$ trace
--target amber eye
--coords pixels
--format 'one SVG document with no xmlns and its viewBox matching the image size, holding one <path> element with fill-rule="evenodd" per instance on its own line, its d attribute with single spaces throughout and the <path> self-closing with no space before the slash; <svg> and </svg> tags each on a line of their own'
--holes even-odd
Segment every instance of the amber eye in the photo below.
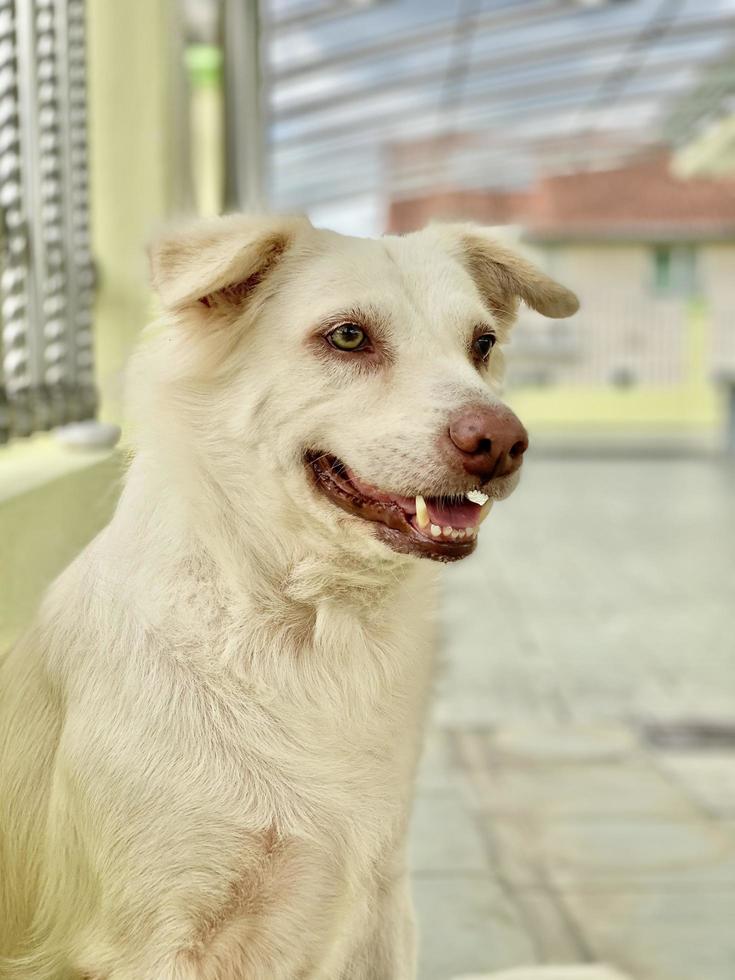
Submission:
<svg viewBox="0 0 735 980">
<path fill-rule="evenodd" d="M 495 335 L 491 333 L 486 333 L 477 337 L 473 343 L 473 350 L 480 360 L 486 361 L 496 341 Z"/>
<path fill-rule="evenodd" d="M 341 351 L 350 352 L 364 349 L 368 344 L 368 336 L 362 328 L 354 323 L 345 323 L 339 325 L 326 335 L 329 343 L 335 348 Z"/>
</svg>

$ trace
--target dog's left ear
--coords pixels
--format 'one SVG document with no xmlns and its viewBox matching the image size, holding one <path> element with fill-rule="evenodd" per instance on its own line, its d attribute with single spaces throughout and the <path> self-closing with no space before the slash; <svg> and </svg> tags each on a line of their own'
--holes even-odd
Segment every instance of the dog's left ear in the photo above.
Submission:
<svg viewBox="0 0 735 980">
<path fill-rule="evenodd" d="M 165 307 L 176 312 L 197 306 L 203 308 L 240 306 L 280 260 L 297 236 L 312 227 L 305 217 L 229 215 L 224 217 L 202 221 L 188 227 L 171 230 L 157 240 L 149 249 L 152 283 Z"/>
<path fill-rule="evenodd" d="M 480 226 L 469 224 L 433 225 L 452 254 L 467 268 L 486 302 L 491 308 L 504 307 L 514 309 L 519 298 L 535 310 L 548 317 L 563 318 L 573 315 L 579 308 L 578 298 L 573 292 L 555 281 L 520 255 L 496 241 Z"/>
</svg>

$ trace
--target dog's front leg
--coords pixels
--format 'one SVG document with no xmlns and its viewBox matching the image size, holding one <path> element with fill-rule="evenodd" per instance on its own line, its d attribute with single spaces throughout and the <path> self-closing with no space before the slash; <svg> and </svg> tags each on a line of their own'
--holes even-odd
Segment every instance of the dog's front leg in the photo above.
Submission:
<svg viewBox="0 0 735 980">
<path fill-rule="evenodd" d="M 381 885 L 369 933 L 350 965 L 343 975 L 342 980 L 416 980 L 416 946 L 414 913 L 407 872 L 398 877 Z"/>
</svg>

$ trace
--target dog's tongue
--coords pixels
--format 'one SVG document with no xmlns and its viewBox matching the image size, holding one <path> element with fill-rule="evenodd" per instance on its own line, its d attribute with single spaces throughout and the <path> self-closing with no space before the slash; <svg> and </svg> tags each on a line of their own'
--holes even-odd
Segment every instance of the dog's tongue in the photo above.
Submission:
<svg viewBox="0 0 735 980">
<path fill-rule="evenodd" d="M 426 497 L 425 501 L 431 522 L 437 526 L 459 529 L 479 526 L 481 505 L 468 499 L 451 502 L 441 497 Z M 351 482 L 367 497 L 386 504 L 397 504 L 407 515 L 414 515 L 416 511 L 416 498 L 387 493 L 359 479 L 354 472 L 345 467 L 346 472 Z"/>
<path fill-rule="evenodd" d="M 460 529 L 478 526 L 480 517 L 481 505 L 470 500 L 466 499 L 456 503 L 447 503 L 438 498 L 428 497 L 426 501 L 427 509 L 432 523 L 443 527 L 450 526 L 456 529 Z"/>
</svg>

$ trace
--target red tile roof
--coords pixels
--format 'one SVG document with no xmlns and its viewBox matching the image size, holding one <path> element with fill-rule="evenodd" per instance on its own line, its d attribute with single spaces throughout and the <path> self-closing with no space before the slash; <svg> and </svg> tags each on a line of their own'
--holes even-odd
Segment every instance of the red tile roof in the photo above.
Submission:
<svg viewBox="0 0 735 980">
<path fill-rule="evenodd" d="M 529 238 L 537 239 L 643 239 L 647 240 L 696 239 L 735 239 L 735 179 L 680 179 L 672 175 L 667 157 L 657 156 L 615 170 L 586 172 L 545 178 L 525 193 L 506 193 L 494 191 L 463 191 L 432 194 L 423 198 L 393 202 L 390 213 L 392 229 L 400 231 L 423 224 L 430 218 L 475 220 L 487 224 L 518 224 L 524 227 Z"/>
</svg>

